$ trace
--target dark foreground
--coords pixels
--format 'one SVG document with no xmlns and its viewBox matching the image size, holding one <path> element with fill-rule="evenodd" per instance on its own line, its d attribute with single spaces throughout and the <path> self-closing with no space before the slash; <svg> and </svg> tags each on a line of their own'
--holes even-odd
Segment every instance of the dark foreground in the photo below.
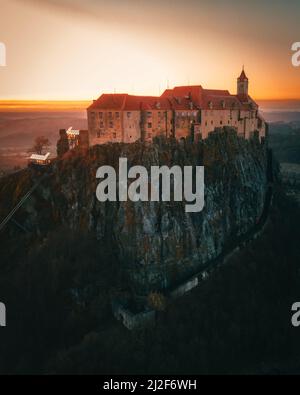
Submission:
<svg viewBox="0 0 300 395">
<path fill-rule="evenodd" d="M 0 357 L 0 373 L 43 373 L 98 374 L 195 373 L 199 374 L 210 373 L 299 373 L 300 367 L 299 353 L 300 349 L 299 329 L 291 326 L 291 305 L 299 300 L 300 278 L 299 270 L 300 254 L 298 231 L 300 216 L 299 210 L 293 202 L 287 199 L 280 186 L 275 189 L 274 201 L 268 225 L 263 236 L 250 244 L 227 264 L 218 270 L 201 286 L 168 307 L 165 312 L 160 313 L 155 327 L 137 332 L 130 332 L 112 318 L 109 301 L 112 293 L 117 291 L 123 279 L 118 278 L 115 259 L 110 250 L 102 246 L 99 253 L 99 243 L 85 234 L 71 234 L 62 229 L 51 236 L 43 244 L 28 246 L 22 244 L 1 245 L 0 284 L 0 300 L 6 303 L 8 312 L 6 328 L 1 328 Z M 99 254 L 103 263 L 99 266 Z"/>
</svg>

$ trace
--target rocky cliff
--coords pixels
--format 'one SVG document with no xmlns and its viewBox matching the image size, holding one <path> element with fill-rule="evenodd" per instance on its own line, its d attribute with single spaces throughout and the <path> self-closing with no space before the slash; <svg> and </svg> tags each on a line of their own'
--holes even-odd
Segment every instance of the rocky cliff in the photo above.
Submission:
<svg viewBox="0 0 300 395">
<path fill-rule="evenodd" d="M 125 269 L 139 293 L 146 293 L 153 289 L 166 289 L 197 271 L 209 261 L 215 258 L 237 237 L 247 232 L 258 220 L 262 213 L 267 186 L 267 163 L 266 146 L 255 138 L 247 140 L 238 137 L 233 130 L 225 129 L 211 134 L 209 138 L 198 143 L 169 141 L 161 139 L 150 145 L 140 143 L 130 144 L 113 144 L 93 147 L 88 154 L 84 156 L 74 151 L 53 162 L 48 175 L 20 210 L 17 215 L 19 221 L 30 233 L 30 237 L 45 236 L 59 226 L 94 233 L 98 239 L 104 239 L 117 254 L 120 266 Z M 185 213 L 185 202 L 110 202 L 100 203 L 95 195 L 97 184 L 96 171 L 99 166 L 110 165 L 118 169 L 119 157 L 128 157 L 128 166 L 143 165 L 149 170 L 152 165 L 166 165 L 170 167 L 174 165 L 203 165 L 205 169 L 205 207 L 201 213 Z M 3 218 L 41 175 L 36 170 L 28 169 L 20 173 L 0 180 L 0 214 Z M 5 232 L 12 237 L 16 237 L 15 230 L 9 226 Z"/>
</svg>

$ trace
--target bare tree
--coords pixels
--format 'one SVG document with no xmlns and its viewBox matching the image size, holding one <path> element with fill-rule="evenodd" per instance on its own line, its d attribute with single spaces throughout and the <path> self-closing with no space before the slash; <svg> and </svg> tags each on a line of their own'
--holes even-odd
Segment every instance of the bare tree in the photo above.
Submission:
<svg viewBox="0 0 300 395">
<path fill-rule="evenodd" d="M 35 138 L 33 147 L 28 150 L 28 152 L 33 152 L 41 155 L 45 149 L 49 147 L 51 144 L 48 138 L 47 138 L 43 136 L 39 136 Z"/>
</svg>

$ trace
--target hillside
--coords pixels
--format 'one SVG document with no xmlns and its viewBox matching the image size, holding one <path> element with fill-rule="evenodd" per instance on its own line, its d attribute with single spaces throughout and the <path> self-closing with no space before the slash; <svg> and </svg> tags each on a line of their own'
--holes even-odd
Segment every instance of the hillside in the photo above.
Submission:
<svg viewBox="0 0 300 395">
<path fill-rule="evenodd" d="M 210 374 L 220 373 L 229 374 L 276 374 L 299 373 L 300 365 L 299 357 L 300 347 L 298 329 L 291 326 L 291 306 L 299 297 L 300 278 L 299 273 L 300 253 L 298 235 L 300 216 L 299 208 L 284 195 L 284 191 L 280 185 L 276 188 L 268 225 L 262 237 L 254 241 L 231 259 L 226 265 L 217 271 L 200 287 L 168 307 L 166 312 L 160 314 L 156 327 L 136 332 L 130 332 L 112 317 L 110 303 L 112 293 L 118 292 L 124 280 L 120 274 L 118 260 L 109 247 L 83 231 L 74 232 L 64 228 L 58 228 L 47 237 L 29 243 L 19 237 L 17 250 L 14 241 L 4 244 L 1 240 L 1 255 L 0 298 L 8 307 L 9 331 L 3 333 L 3 340 L 0 345 L 0 373 L 129 374 L 181 374 L 185 373 Z"/>
<path fill-rule="evenodd" d="M 270 129 L 269 144 L 279 162 L 294 163 L 300 163 L 300 127 L 299 122 L 297 123 L 289 122 L 291 123 L 276 123 L 270 124 Z"/>
<path fill-rule="evenodd" d="M 147 293 L 152 289 L 163 289 L 171 286 L 194 273 L 209 261 L 217 257 L 234 238 L 244 234 L 256 224 L 262 214 L 264 205 L 267 185 L 267 165 L 266 148 L 255 139 L 248 141 L 237 137 L 234 131 L 227 129 L 222 133 L 215 133 L 199 144 L 189 143 L 183 145 L 175 141 L 158 140 L 154 145 L 134 144 L 119 144 L 96 146 L 91 149 L 87 157 L 71 152 L 62 160 L 55 161 L 50 171 L 47 181 L 43 182 L 18 214 L 17 219 L 34 235 L 46 235 L 58 226 L 64 226 L 74 231 L 83 230 L 112 246 L 138 292 Z M 186 213 L 184 209 L 185 202 L 113 202 L 99 203 L 96 198 L 97 181 L 95 176 L 97 168 L 102 165 L 110 165 L 117 169 L 120 157 L 128 157 L 129 166 L 142 164 L 149 170 L 151 165 L 166 165 L 170 168 L 174 165 L 205 165 L 205 206 L 203 211 L 198 213 Z M 9 211 L 27 191 L 38 176 L 34 171 L 26 170 L 18 176 L 1 180 L 0 185 L 0 194 L 2 201 L 0 214 L 3 219 Z M 7 233 L 11 232 L 11 237 L 15 237 L 13 228 L 8 228 Z"/>
<path fill-rule="evenodd" d="M 0 371 L 11 373 L 155 373 L 254 373 L 293 372 L 299 368 L 298 352 L 300 347 L 296 331 L 290 324 L 290 306 L 296 300 L 300 281 L 298 266 L 300 254 L 296 231 L 300 219 L 299 208 L 287 198 L 277 178 L 273 203 L 265 230 L 261 237 L 244 247 L 200 286 L 159 313 L 155 327 L 131 332 L 113 318 L 110 305 L 112 298 L 137 296 L 155 289 L 163 290 L 165 285 L 175 283 L 201 267 L 207 259 L 216 256 L 230 241 L 254 226 L 263 209 L 267 180 L 266 147 L 256 140 L 244 141 L 228 129 L 223 133 L 217 133 L 198 145 L 159 140 L 150 146 L 117 144 L 91 148 L 88 157 L 73 152 L 55 161 L 47 176 L 14 219 L 28 231 L 21 230 L 16 223 L 10 223 L 0 235 L 0 300 L 7 304 L 9 331 L 4 332 L 4 340 L 0 345 Z M 103 206 L 95 200 L 95 169 L 102 164 L 116 164 L 121 155 L 129 158 L 131 164 L 143 163 L 146 167 L 153 163 L 205 164 L 206 206 L 202 213 L 185 214 L 181 203 L 155 203 L 150 216 L 147 202 L 143 208 L 130 202 L 122 204 L 108 203 Z M 29 169 L 0 180 L 1 219 L 41 175 Z M 156 225 L 152 228 L 144 228 L 144 222 Z M 162 262 L 171 262 L 170 271 Z M 145 237 L 149 245 L 145 251 Z M 169 220 L 163 221 L 164 214 Z"/>
</svg>

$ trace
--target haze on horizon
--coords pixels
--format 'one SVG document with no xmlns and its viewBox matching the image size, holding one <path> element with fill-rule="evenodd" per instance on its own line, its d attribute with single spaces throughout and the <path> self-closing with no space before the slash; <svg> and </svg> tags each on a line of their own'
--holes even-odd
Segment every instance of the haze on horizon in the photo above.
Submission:
<svg viewBox="0 0 300 395">
<path fill-rule="evenodd" d="M 300 12 L 300 2 L 296 0 L 254 0 L 246 2 L 235 0 L 216 0 L 212 1 L 184 0 L 112 0 L 108 2 L 103 0 L 0 0 L 0 42 L 4 42 L 7 48 L 7 68 L 0 67 L 0 100 L 92 100 L 104 92 L 127 92 L 133 94 L 159 95 L 168 86 L 201 84 L 205 88 L 227 89 L 235 93 L 236 80 L 243 64 L 250 80 L 250 95 L 257 99 L 295 99 L 300 97 L 300 69 L 291 65 L 291 46 L 293 42 L 300 41 L 298 23 Z"/>
</svg>

